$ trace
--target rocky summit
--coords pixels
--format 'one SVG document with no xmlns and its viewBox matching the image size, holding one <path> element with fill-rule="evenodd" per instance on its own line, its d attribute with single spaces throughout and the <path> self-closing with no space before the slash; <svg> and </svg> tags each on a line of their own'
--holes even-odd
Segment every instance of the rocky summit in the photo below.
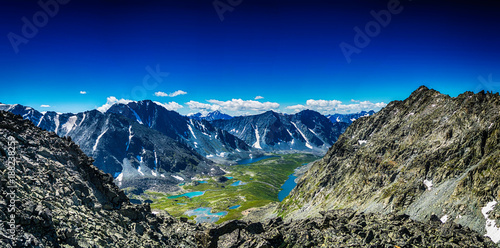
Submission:
<svg viewBox="0 0 500 248">
<path fill-rule="evenodd" d="M 434 214 L 444 223 L 454 222 L 470 228 L 489 237 L 497 243 L 500 238 L 500 230 L 496 225 L 500 216 L 499 208 L 496 204 L 500 199 L 500 94 L 466 92 L 454 98 L 422 86 L 403 101 L 393 101 L 376 114 L 356 120 L 330 149 L 322 160 L 314 164 L 298 183 L 288 198 L 283 201 L 280 210 L 287 218 L 298 219 L 310 216 L 318 216 L 320 212 L 328 209 L 351 208 L 363 212 L 407 214 L 413 219 L 426 222 Z"/>
</svg>

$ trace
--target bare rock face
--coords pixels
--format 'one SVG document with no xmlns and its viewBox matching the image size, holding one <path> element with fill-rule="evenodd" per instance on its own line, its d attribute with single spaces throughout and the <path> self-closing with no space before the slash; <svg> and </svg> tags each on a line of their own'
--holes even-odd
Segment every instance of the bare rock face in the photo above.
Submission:
<svg viewBox="0 0 500 248">
<path fill-rule="evenodd" d="M 411 218 L 425 222 L 434 214 L 444 221 L 454 222 L 471 228 L 481 233 L 485 233 L 486 220 L 481 210 L 488 202 L 500 201 L 500 94 L 467 92 L 453 98 L 422 86 L 403 101 L 395 101 L 374 115 L 356 120 L 332 147 L 324 158 L 312 166 L 286 200 L 281 205 L 281 211 L 289 218 L 304 218 L 308 216 L 318 216 L 320 211 L 338 208 L 352 208 L 362 212 L 370 212 L 408 214 Z M 494 210 L 489 213 L 489 219 L 498 216 Z"/>
<path fill-rule="evenodd" d="M 7 112 L 0 111 L 0 171 L 2 175 L 0 182 L 0 217 L 1 221 L 0 232 L 0 247 L 74 247 L 159 247 L 183 245 L 195 247 L 196 226 L 186 223 L 181 223 L 167 214 L 153 215 L 147 205 L 131 205 L 128 198 L 113 182 L 113 176 L 104 173 L 92 165 L 93 160 L 85 155 L 69 138 L 61 138 L 51 132 L 44 131 L 34 126 L 31 122 Z M 177 232 L 178 228 L 183 232 Z"/>
<path fill-rule="evenodd" d="M 210 238 L 200 245 L 207 247 L 496 247 L 494 243 L 483 236 L 470 230 L 469 228 L 450 222 L 443 224 L 440 220 L 424 223 L 411 220 L 408 215 L 398 215 L 392 214 L 386 215 L 358 213 L 347 209 L 322 212 L 320 217 L 310 218 L 285 222 L 280 218 L 275 218 L 263 223 L 247 223 L 235 220 L 224 223 L 210 230 Z"/>
</svg>

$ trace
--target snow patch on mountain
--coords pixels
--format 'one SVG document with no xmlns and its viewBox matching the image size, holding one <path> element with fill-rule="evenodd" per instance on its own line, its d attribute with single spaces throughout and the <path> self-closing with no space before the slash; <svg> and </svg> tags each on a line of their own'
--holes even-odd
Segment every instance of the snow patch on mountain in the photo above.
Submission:
<svg viewBox="0 0 500 248">
<path fill-rule="evenodd" d="M 93 147 L 93 152 L 95 152 L 97 148 L 97 146 L 99 142 L 102 137 L 108 130 L 107 127 L 98 137 L 96 140 L 96 141 Z"/>
<path fill-rule="evenodd" d="M 299 132 L 306 142 L 305 146 L 309 148 L 309 149 L 313 149 L 312 145 L 310 144 L 308 139 L 307 138 L 303 133 L 297 126 L 294 122 L 290 122 L 294 125 L 298 132 Z"/>
<path fill-rule="evenodd" d="M 39 121 L 37 125 L 38 128 L 42 122 L 44 118 L 46 113 L 43 113 L 43 114 Z"/>
<path fill-rule="evenodd" d="M 258 149 L 262 149 L 261 145 L 260 144 L 260 136 L 258 130 L 258 128 L 255 128 L 255 131 L 256 141 L 252 146 Z"/>
<path fill-rule="evenodd" d="M 142 176 L 146 175 L 141 171 L 141 166 L 139 166 L 137 170 Z M 141 159 L 142 159 L 142 158 L 141 157 Z"/>
<path fill-rule="evenodd" d="M 129 145 L 130 147 L 131 140 L 133 137 L 132 131 L 132 127 L 130 124 L 128 131 L 129 129 L 129 139 L 128 139 L 126 151 L 130 150 L 129 149 Z"/>
<path fill-rule="evenodd" d="M 144 124 L 143 123 L 141 119 L 137 113 L 135 112 L 137 111 L 135 111 L 127 105 L 127 106 L 132 112 L 135 116 L 136 117 L 136 121 L 140 124 Z"/>
<path fill-rule="evenodd" d="M 55 118 L 54 119 L 55 127 L 55 131 L 54 131 L 57 135 L 59 127 L 60 123 L 59 118 L 59 114 L 56 114 Z"/>
<path fill-rule="evenodd" d="M 188 128 L 190 131 L 192 135 L 196 140 L 197 138 L 193 130 L 191 125 L 187 124 Z"/>
<path fill-rule="evenodd" d="M 62 129 L 66 131 L 65 132 L 67 135 L 75 126 L 77 118 L 77 116 L 73 116 L 69 117 L 67 122 L 66 123 L 62 125 Z"/>
<path fill-rule="evenodd" d="M 446 222 L 449 218 L 449 216 L 447 215 L 445 215 L 441 217 L 440 220 L 442 223 L 446 223 Z"/>
<path fill-rule="evenodd" d="M 486 232 L 485 236 L 489 237 L 494 243 L 498 243 L 500 240 L 500 228 L 496 227 L 496 221 L 491 219 L 489 219 L 489 217 L 488 213 L 493 210 L 495 206 L 498 203 L 495 201 L 491 201 L 493 202 L 488 202 L 485 207 L 482 208 L 481 211 L 483 215 L 486 220 L 486 227 L 485 225 Z"/>
<path fill-rule="evenodd" d="M 181 177 L 176 175 L 171 175 L 172 177 L 180 181 L 184 181 L 184 178 Z"/>
<path fill-rule="evenodd" d="M 427 190 L 431 190 L 433 185 L 432 180 L 428 180 L 426 178 L 423 182 L 424 184 L 427 188 Z"/>
</svg>

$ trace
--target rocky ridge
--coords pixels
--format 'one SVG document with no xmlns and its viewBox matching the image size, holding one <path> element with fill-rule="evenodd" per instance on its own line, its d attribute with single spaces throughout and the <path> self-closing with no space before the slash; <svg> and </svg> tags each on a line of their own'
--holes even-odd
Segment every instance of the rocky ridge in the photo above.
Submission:
<svg viewBox="0 0 500 248">
<path fill-rule="evenodd" d="M 331 148 L 323 159 L 312 166 L 281 206 L 281 213 L 293 219 L 319 215 L 319 211 L 342 208 L 352 208 L 362 212 L 393 213 L 406 214 L 417 220 L 426 221 L 433 213 L 445 222 L 454 222 L 471 228 L 481 233 L 486 233 L 487 219 L 482 211 L 488 203 L 495 207 L 487 213 L 490 220 L 498 222 L 500 216 L 498 207 L 494 203 L 500 200 L 500 94 L 467 92 L 453 98 L 422 86 L 403 101 L 393 101 L 375 115 L 356 120 Z"/>
</svg>

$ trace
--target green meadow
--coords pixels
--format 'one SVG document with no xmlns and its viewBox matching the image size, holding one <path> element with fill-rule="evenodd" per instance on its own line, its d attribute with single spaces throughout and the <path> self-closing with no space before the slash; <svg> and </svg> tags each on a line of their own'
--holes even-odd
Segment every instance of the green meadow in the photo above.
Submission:
<svg viewBox="0 0 500 248">
<path fill-rule="evenodd" d="M 262 160 L 251 164 L 227 166 L 221 166 L 225 171 L 229 172 L 225 176 L 233 178 L 221 183 L 218 177 L 203 177 L 199 174 L 198 178 L 208 182 L 206 183 L 189 182 L 179 187 L 183 190 L 174 194 L 176 195 L 196 191 L 204 191 L 203 195 L 190 198 L 185 196 L 172 199 L 167 198 L 173 194 L 169 194 L 148 191 L 140 198 L 152 200 L 151 209 L 164 210 L 176 217 L 187 216 L 183 214 L 188 210 L 195 209 L 201 207 L 211 207 L 213 213 L 227 210 L 228 214 L 219 219 L 218 223 L 228 220 L 243 218 L 243 211 L 253 208 L 261 207 L 269 203 L 278 201 L 278 194 L 283 184 L 294 171 L 294 169 L 320 158 L 311 154 L 287 154 Z M 229 186 L 238 181 L 242 181 L 245 185 L 233 186 Z M 227 209 L 235 205 L 242 205 L 236 209 Z"/>
</svg>

